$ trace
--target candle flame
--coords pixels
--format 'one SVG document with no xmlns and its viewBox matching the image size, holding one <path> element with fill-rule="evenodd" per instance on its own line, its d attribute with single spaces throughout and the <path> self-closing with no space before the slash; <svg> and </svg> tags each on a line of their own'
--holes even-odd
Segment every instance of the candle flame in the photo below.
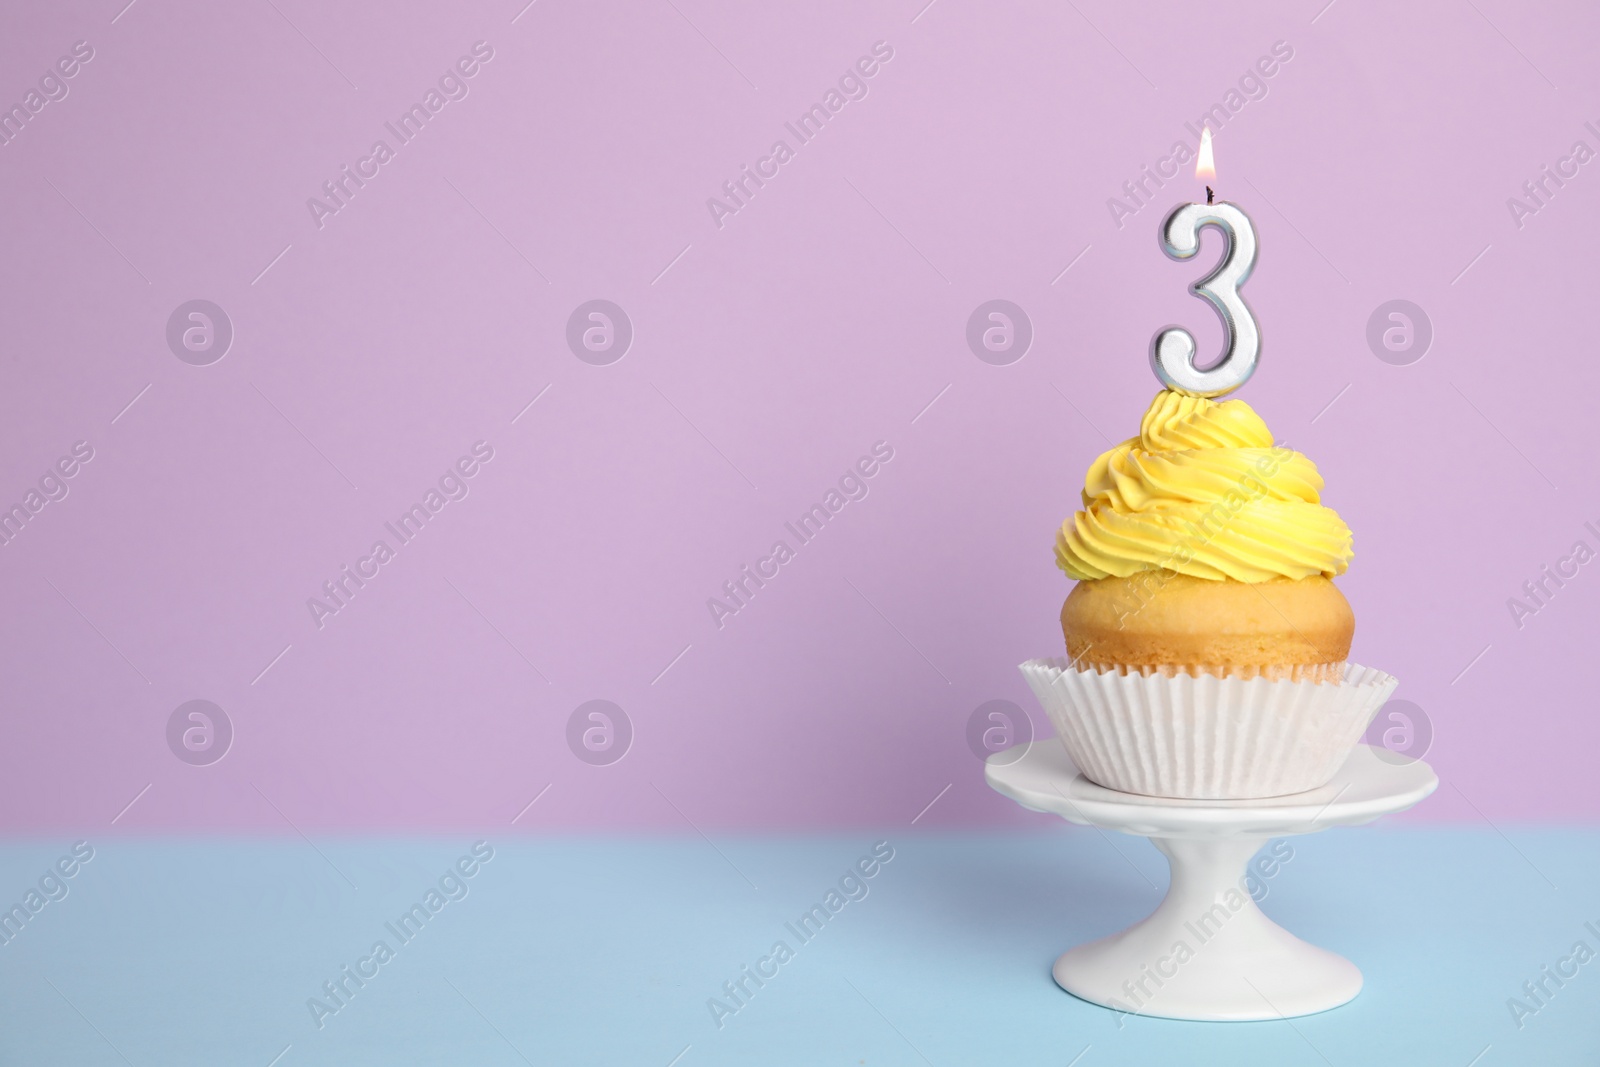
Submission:
<svg viewBox="0 0 1600 1067">
<path fill-rule="evenodd" d="M 1215 180 L 1216 174 L 1211 131 L 1209 125 L 1203 127 L 1197 158 L 1197 163 L 1195 173 L 1196 179 L 1202 181 Z"/>
</svg>

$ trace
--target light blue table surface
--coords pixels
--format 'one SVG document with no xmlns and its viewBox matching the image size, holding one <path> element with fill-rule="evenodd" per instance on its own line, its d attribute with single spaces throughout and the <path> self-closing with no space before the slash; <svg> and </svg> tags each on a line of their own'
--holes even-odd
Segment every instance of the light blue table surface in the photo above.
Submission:
<svg viewBox="0 0 1600 1067">
<path fill-rule="evenodd" d="M 1119 930 L 1152 909 L 1167 881 L 1164 861 L 1146 841 L 1062 825 L 1046 832 L 957 834 L 890 831 L 795 838 L 535 838 L 490 832 L 431 838 L 105 839 L 44 904 L 0 950 L 0 1063 L 34 1065 L 564 1064 L 1049 1065 L 1255 1064 L 1570 1065 L 1600 1063 L 1600 962 L 1562 964 L 1579 940 L 1600 952 L 1600 864 L 1600 831 L 1569 829 L 1409 829 L 1381 825 L 1288 839 L 1294 854 L 1267 884 L 1263 910 L 1303 938 L 1348 956 L 1366 972 L 1366 990 L 1348 1007 L 1291 1022 L 1204 1024 L 1125 1017 L 1074 999 L 1052 984 L 1048 967 L 1063 948 Z M 68 837 L 0 845 L 0 907 L 24 898 L 74 842 Z M 788 929 L 876 842 L 887 840 L 894 854 L 808 942 Z M 389 927 L 483 838 L 494 851 L 425 922 L 404 944 Z M 793 954 L 718 1027 L 707 1001 L 768 955 L 780 940 Z M 1547 966 L 1577 971 L 1518 1026 L 1506 1003 Z M 348 965 L 376 972 L 318 1026 L 308 1003 Z M 379 939 L 394 953 L 386 963 L 369 959 Z"/>
</svg>

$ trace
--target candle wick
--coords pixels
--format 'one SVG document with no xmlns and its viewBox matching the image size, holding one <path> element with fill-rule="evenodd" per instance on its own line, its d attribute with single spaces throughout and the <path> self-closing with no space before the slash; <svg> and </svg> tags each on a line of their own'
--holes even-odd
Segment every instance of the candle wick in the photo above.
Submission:
<svg viewBox="0 0 1600 1067">
<path fill-rule="evenodd" d="M 1210 205 L 1214 203 L 1214 193 L 1210 186 L 1206 186 L 1207 198 L 1207 204 Z"/>
</svg>

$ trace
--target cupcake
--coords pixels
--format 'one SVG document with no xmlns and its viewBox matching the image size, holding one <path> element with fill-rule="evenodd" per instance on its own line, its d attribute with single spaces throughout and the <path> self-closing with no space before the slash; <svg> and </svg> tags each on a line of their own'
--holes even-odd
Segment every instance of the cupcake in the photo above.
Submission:
<svg viewBox="0 0 1600 1067">
<path fill-rule="evenodd" d="M 1332 579 L 1346 571 L 1352 556 L 1350 529 L 1320 498 L 1323 481 L 1309 458 L 1275 443 L 1264 421 L 1242 400 L 1215 401 L 1164 389 L 1145 412 L 1138 435 L 1102 454 L 1087 472 L 1080 510 L 1059 529 L 1055 548 L 1057 563 L 1076 583 L 1060 614 L 1067 658 L 1033 661 L 1022 667 L 1081 771 L 1108 788 L 1168 797 L 1235 798 L 1280 795 L 1317 787 L 1331 778 L 1396 683 L 1390 676 L 1348 662 L 1355 615 Z"/>
<path fill-rule="evenodd" d="M 1056 539 L 1057 564 L 1078 582 L 1061 611 L 1068 656 L 1076 662 L 1110 669 L 1337 680 L 1354 632 L 1354 613 L 1330 579 L 1345 572 L 1351 559 L 1351 532 L 1335 512 L 1320 504 L 1321 476 L 1307 457 L 1276 445 L 1264 421 L 1242 400 L 1218 402 L 1165 389 L 1156 396 L 1141 422 L 1139 435 L 1102 454 L 1088 470 L 1082 509 L 1063 525 Z"/>
</svg>

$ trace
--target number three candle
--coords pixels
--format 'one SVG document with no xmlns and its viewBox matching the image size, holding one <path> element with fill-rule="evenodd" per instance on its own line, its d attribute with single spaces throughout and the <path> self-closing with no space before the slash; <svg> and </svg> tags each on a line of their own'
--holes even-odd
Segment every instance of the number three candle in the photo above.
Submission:
<svg viewBox="0 0 1600 1067">
<path fill-rule="evenodd" d="M 1257 255 L 1257 240 L 1251 219 L 1239 207 L 1226 201 L 1213 203 L 1213 195 L 1208 185 L 1206 204 L 1190 203 L 1179 205 L 1165 218 L 1158 235 L 1162 249 L 1171 259 L 1186 260 L 1198 253 L 1200 230 L 1211 226 L 1221 231 L 1227 244 L 1217 267 L 1188 288 L 1191 293 L 1212 305 L 1222 322 L 1225 337 L 1221 358 L 1206 370 L 1197 368 L 1195 337 L 1180 326 L 1169 326 L 1156 333 L 1149 354 L 1154 372 L 1165 387 L 1194 396 L 1217 397 L 1237 389 L 1251 377 L 1259 359 L 1261 339 L 1258 324 L 1239 290 L 1252 273 Z M 1196 178 L 1215 178 L 1210 128 L 1204 128 L 1196 166 Z"/>
</svg>

